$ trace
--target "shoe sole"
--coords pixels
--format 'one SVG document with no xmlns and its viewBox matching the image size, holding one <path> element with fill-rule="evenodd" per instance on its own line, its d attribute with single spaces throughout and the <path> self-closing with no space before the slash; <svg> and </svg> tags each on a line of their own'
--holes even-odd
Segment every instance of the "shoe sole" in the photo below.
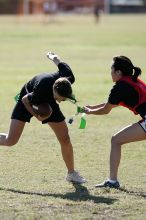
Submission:
<svg viewBox="0 0 146 220">
<path fill-rule="evenodd" d="M 112 188 L 117 189 L 121 187 L 119 186 L 115 187 L 113 186 L 105 186 L 101 185 L 103 186 L 95 185 L 95 188 Z"/>
</svg>

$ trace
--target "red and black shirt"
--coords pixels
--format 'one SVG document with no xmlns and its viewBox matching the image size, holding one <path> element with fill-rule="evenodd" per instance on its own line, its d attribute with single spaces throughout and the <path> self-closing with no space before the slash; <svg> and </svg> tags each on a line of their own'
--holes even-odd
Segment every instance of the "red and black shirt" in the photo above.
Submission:
<svg viewBox="0 0 146 220">
<path fill-rule="evenodd" d="M 109 103 L 115 105 L 121 105 L 126 107 L 133 111 L 135 114 L 139 114 L 143 118 L 146 114 L 146 87 L 145 83 L 139 80 L 137 81 L 139 82 L 133 82 L 131 78 L 127 77 L 122 77 L 121 80 L 117 81 L 116 83 L 111 90 L 108 100 Z M 138 84 L 142 84 L 143 88 L 144 86 L 145 88 L 141 89 Z"/>
</svg>

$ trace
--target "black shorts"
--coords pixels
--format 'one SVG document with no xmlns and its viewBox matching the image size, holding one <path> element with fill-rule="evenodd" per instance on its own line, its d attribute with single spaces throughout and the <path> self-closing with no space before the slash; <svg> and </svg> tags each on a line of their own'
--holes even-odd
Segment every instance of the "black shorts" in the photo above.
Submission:
<svg viewBox="0 0 146 220">
<path fill-rule="evenodd" d="M 30 122 L 30 121 L 33 116 L 29 111 L 28 112 L 21 100 L 24 95 L 26 95 L 25 87 L 24 89 L 23 87 L 20 93 L 20 98 L 19 100 L 16 104 L 13 110 L 11 117 L 11 119 L 14 119 L 19 120 L 25 122 Z M 42 124 L 44 124 L 50 122 L 61 122 L 65 120 L 65 118 L 63 114 L 60 109 L 59 105 L 55 102 L 54 102 L 50 104 L 53 111 L 50 117 L 47 119 L 43 121 L 42 120 Z"/>
</svg>

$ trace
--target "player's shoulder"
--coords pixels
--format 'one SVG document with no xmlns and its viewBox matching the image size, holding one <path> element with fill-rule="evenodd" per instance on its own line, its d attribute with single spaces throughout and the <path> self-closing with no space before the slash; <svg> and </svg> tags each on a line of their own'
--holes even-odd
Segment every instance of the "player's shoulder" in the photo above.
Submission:
<svg viewBox="0 0 146 220">
<path fill-rule="evenodd" d="M 123 93 L 124 91 L 124 93 L 129 91 L 129 90 L 131 86 L 124 81 L 120 81 L 122 80 L 118 81 L 113 85 L 113 86 L 111 90 L 113 92 L 117 92 L 115 93 L 119 92 L 117 93 Z"/>
<path fill-rule="evenodd" d="M 120 80 L 116 82 L 115 86 L 119 88 L 124 88 L 122 89 L 126 88 L 130 86 L 130 84 L 123 80 Z"/>
</svg>

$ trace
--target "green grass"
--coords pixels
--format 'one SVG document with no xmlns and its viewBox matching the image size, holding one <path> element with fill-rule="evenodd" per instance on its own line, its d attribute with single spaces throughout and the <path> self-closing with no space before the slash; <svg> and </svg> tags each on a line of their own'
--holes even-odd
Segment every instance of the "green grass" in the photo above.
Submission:
<svg viewBox="0 0 146 220">
<path fill-rule="evenodd" d="M 133 115 L 124 108 L 116 108 L 112 113 L 106 116 L 91 116 L 87 118 L 87 128 L 84 130 L 78 130 L 79 122 L 79 118 L 77 118 L 74 124 L 69 127 L 71 139 L 74 146 L 75 160 L 75 166 L 88 181 L 84 186 L 69 185 L 65 180 L 66 169 L 61 156 L 60 147 L 51 129 L 46 125 L 43 126 L 34 119 L 26 127 L 21 139 L 18 144 L 10 149 L 2 147 L 0 149 L 0 219 L 39 220 L 77 219 L 130 220 L 145 219 L 146 213 L 145 207 L 146 199 L 146 178 L 145 169 L 146 165 L 145 154 L 145 142 L 141 142 L 129 144 L 123 147 L 122 155 L 122 159 L 119 171 L 119 178 L 124 189 L 123 191 L 115 190 L 94 189 L 94 185 L 103 180 L 108 174 L 109 167 L 108 163 L 110 150 L 110 139 L 112 135 L 120 129 L 129 124 L 138 121 L 139 117 Z M 1 103 L 0 112 L 1 132 L 6 132 L 9 127 L 10 114 L 15 103 L 13 98 L 24 83 L 37 73 L 48 71 L 55 71 L 56 67 L 45 58 L 45 53 L 49 50 L 56 52 L 66 61 L 71 65 L 76 77 L 76 82 L 73 87 L 76 95 L 80 101 L 80 105 L 99 103 L 107 99 L 112 83 L 110 75 L 110 65 L 113 56 L 121 54 L 128 56 L 132 59 L 134 64 L 141 67 L 143 72 L 142 78 L 146 80 L 146 67 L 145 63 L 146 39 L 146 15 L 123 15 L 102 16 L 99 24 L 95 24 L 93 16 L 69 16 L 58 15 L 52 23 L 44 24 L 44 17 L 18 17 L 4 16 L 0 17 L 0 72 L 1 84 L 0 91 Z M 74 114 L 76 110 L 70 103 L 63 103 L 61 106 L 67 118 Z"/>
</svg>

